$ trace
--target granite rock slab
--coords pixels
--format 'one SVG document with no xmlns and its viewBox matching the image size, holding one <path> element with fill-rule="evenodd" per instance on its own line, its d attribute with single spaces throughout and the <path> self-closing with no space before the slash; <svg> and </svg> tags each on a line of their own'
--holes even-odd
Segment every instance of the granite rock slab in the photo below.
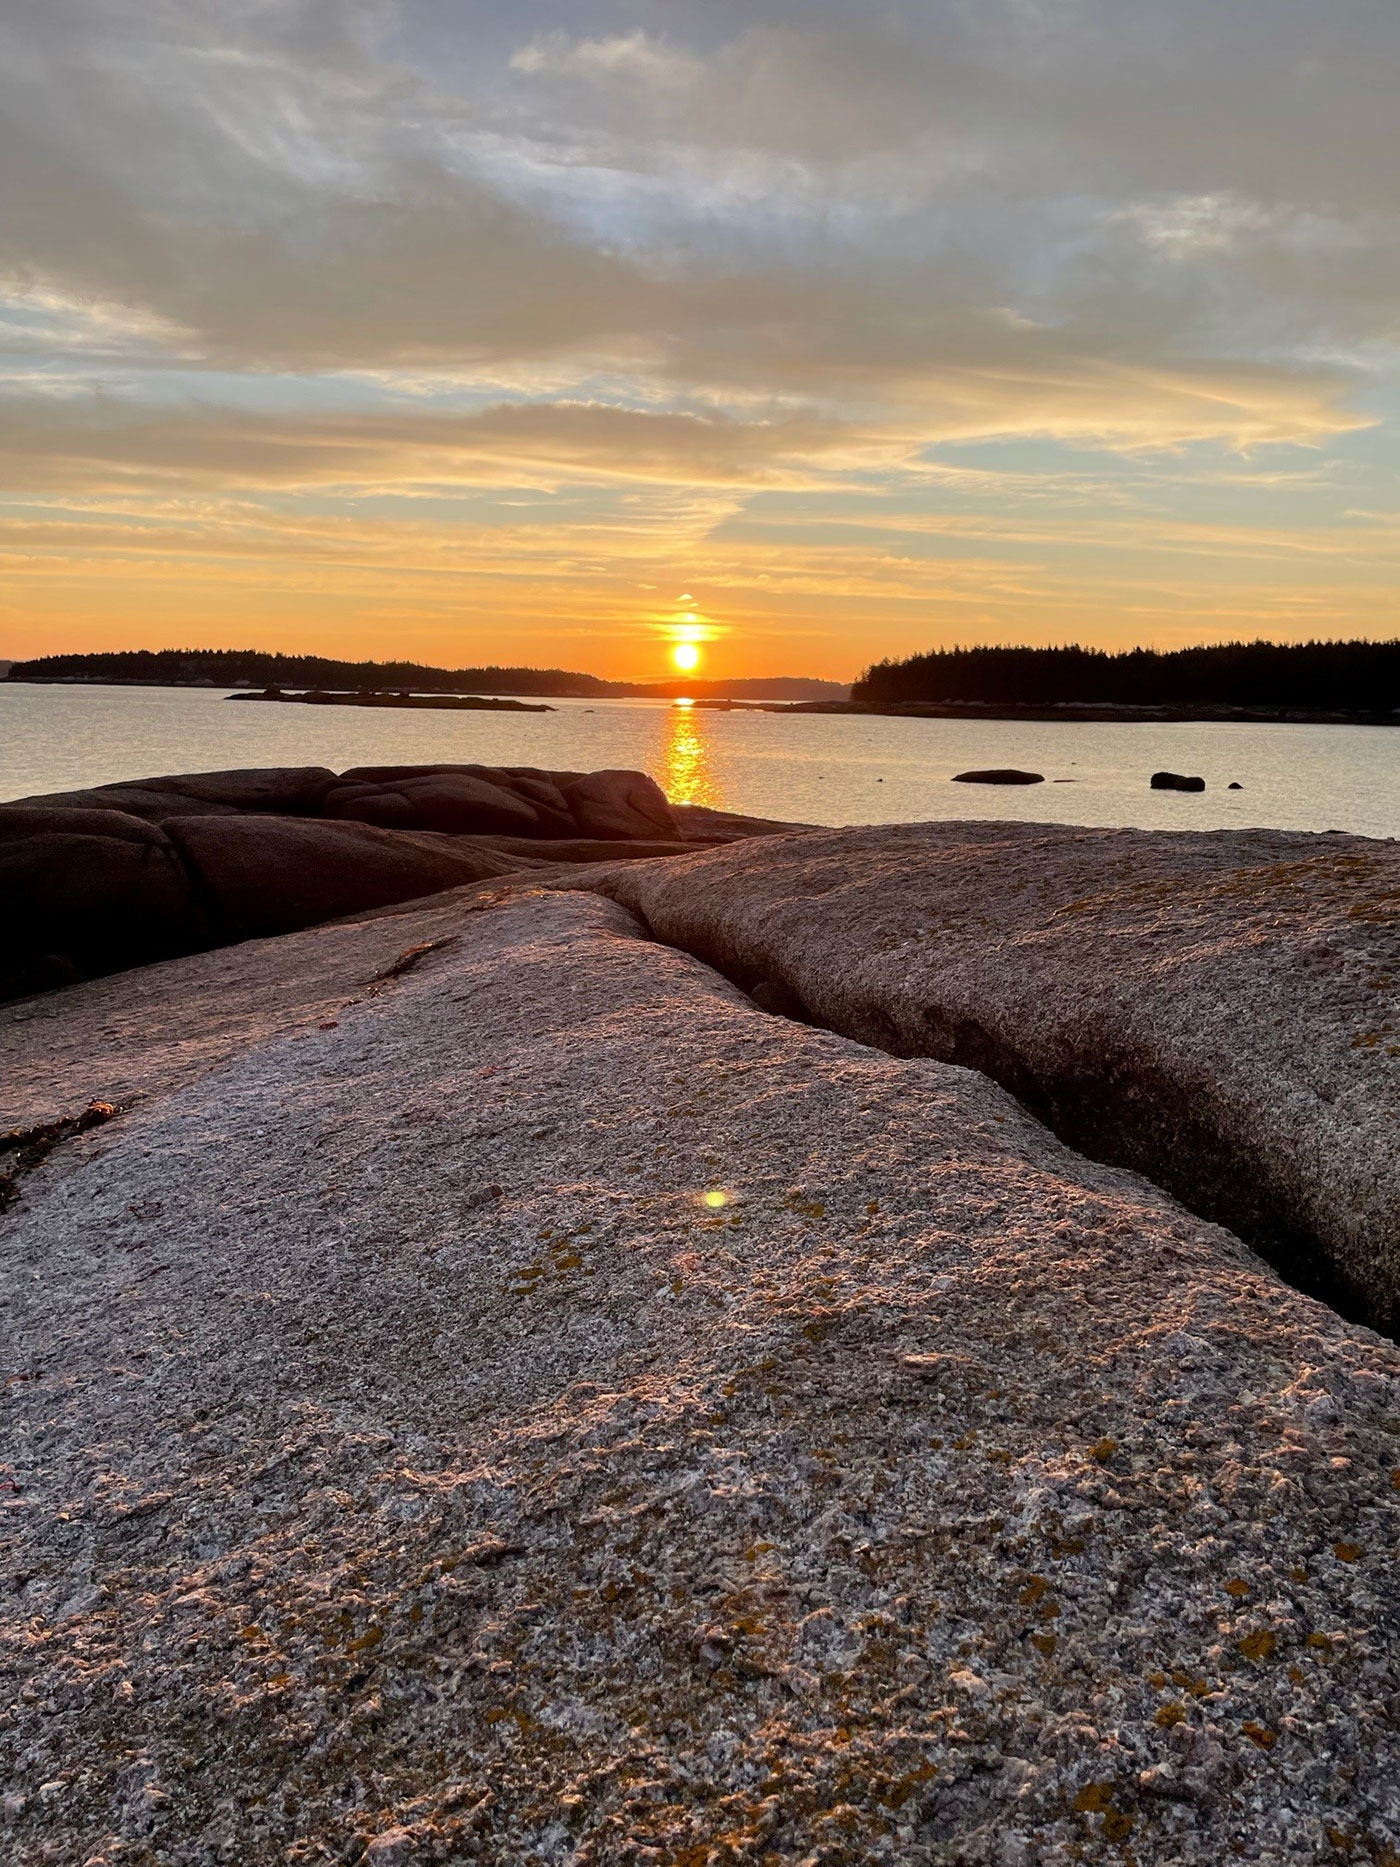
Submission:
<svg viewBox="0 0 1400 1867">
<path fill-rule="evenodd" d="M 1081 1150 L 1146 1173 L 1196 1209 L 1229 1224 L 1301 1282 L 1393 1334 L 1400 1319 L 1400 844 L 1348 836 L 1262 831 L 1163 833 L 962 822 L 830 831 L 745 844 L 622 874 L 607 886 L 663 939 L 698 954 L 744 985 L 783 994 L 783 1008 L 895 1053 L 929 1055 L 986 1070 Z"/>
<path fill-rule="evenodd" d="M 698 960 L 656 943 L 614 902 L 510 884 L 76 989 L 95 1035 L 109 1007 L 135 1038 L 133 992 L 168 985 L 143 1101 L 49 1156 L 0 1223 L 0 1334 L 10 1346 L 0 1517 L 0 1835 L 14 1860 L 557 1862 L 597 1867 L 732 1859 L 899 1863 L 1296 1863 L 1400 1848 L 1399 1352 L 1287 1286 L 1238 1240 L 1133 1174 L 1079 1158 L 983 1076 L 770 1016 Z M 375 979 L 331 1016 L 311 1016 L 318 951 L 331 979 Z M 262 1015 L 223 970 L 257 958 L 273 1012 Z M 198 1044 L 222 992 L 234 1020 L 208 1051 Z"/>
</svg>

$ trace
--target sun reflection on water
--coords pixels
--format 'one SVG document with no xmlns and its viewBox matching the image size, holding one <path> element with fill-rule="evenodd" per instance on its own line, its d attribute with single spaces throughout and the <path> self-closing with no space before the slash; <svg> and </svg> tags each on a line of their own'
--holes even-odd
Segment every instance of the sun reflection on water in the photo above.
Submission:
<svg viewBox="0 0 1400 1867">
<path fill-rule="evenodd" d="M 709 723 L 704 713 L 694 708 L 690 702 L 681 700 L 669 710 L 669 734 L 664 750 L 663 788 L 672 803 L 722 808 L 722 794 L 714 771 L 707 731 Z"/>
</svg>

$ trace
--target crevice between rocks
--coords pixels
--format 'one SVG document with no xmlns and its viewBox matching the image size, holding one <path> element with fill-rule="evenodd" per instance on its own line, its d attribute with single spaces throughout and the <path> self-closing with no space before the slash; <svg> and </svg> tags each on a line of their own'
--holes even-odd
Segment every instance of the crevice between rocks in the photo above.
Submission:
<svg viewBox="0 0 1400 1867">
<path fill-rule="evenodd" d="M 110 1121 L 125 1112 L 126 1104 L 94 1100 L 78 1115 L 27 1128 L 17 1128 L 0 1135 L 0 1182 L 0 1214 L 20 1198 L 22 1179 L 37 1169 L 63 1143 Z"/>
<path fill-rule="evenodd" d="M 761 972 L 730 954 L 662 938 L 634 904 L 628 909 L 655 942 L 689 954 L 723 975 L 766 1013 L 826 1030 L 891 1056 L 934 1060 L 974 1070 L 998 1084 L 1064 1143 L 1092 1161 L 1133 1172 L 1160 1189 L 1197 1217 L 1231 1230 L 1292 1286 L 1345 1318 L 1400 1339 L 1398 1308 L 1337 1266 L 1309 1218 L 1310 1193 L 1299 1163 L 1265 1162 L 1234 1127 L 1230 1112 L 1106 1039 L 1085 1050 L 1068 1050 L 1053 1079 L 1037 1068 L 999 1033 L 977 1020 L 929 1006 L 924 1013 L 924 1039 L 914 1044 L 878 1006 L 863 1006 L 859 1014 L 833 1023 L 815 1013 L 779 968 L 768 964 Z"/>
</svg>

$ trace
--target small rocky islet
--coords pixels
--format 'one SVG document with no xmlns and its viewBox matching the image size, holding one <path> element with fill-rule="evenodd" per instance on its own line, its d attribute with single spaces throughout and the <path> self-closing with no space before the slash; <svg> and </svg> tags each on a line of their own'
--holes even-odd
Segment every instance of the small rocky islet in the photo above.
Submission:
<svg viewBox="0 0 1400 1867">
<path fill-rule="evenodd" d="M 1255 831 L 1146 833 L 998 822 L 823 830 L 672 808 L 643 776 L 451 768 L 188 776 L 0 806 L 8 1003 L 0 1012 L 6 1434 L 0 1444 L 0 1839 L 20 1862 L 724 1863 L 1384 1862 L 1400 1854 L 1400 1370 L 1394 1141 L 1400 1102 L 1400 847 L 1359 837 Z"/>
</svg>

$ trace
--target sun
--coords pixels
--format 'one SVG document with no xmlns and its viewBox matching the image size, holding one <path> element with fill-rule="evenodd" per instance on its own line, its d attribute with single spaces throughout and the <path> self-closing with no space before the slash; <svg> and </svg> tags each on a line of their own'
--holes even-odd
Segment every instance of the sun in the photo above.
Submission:
<svg viewBox="0 0 1400 1867">
<path fill-rule="evenodd" d="M 699 647 L 694 641 L 681 641 L 674 644 L 671 650 L 671 658 L 675 667 L 684 674 L 694 672 L 700 664 L 701 652 Z"/>
</svg>

